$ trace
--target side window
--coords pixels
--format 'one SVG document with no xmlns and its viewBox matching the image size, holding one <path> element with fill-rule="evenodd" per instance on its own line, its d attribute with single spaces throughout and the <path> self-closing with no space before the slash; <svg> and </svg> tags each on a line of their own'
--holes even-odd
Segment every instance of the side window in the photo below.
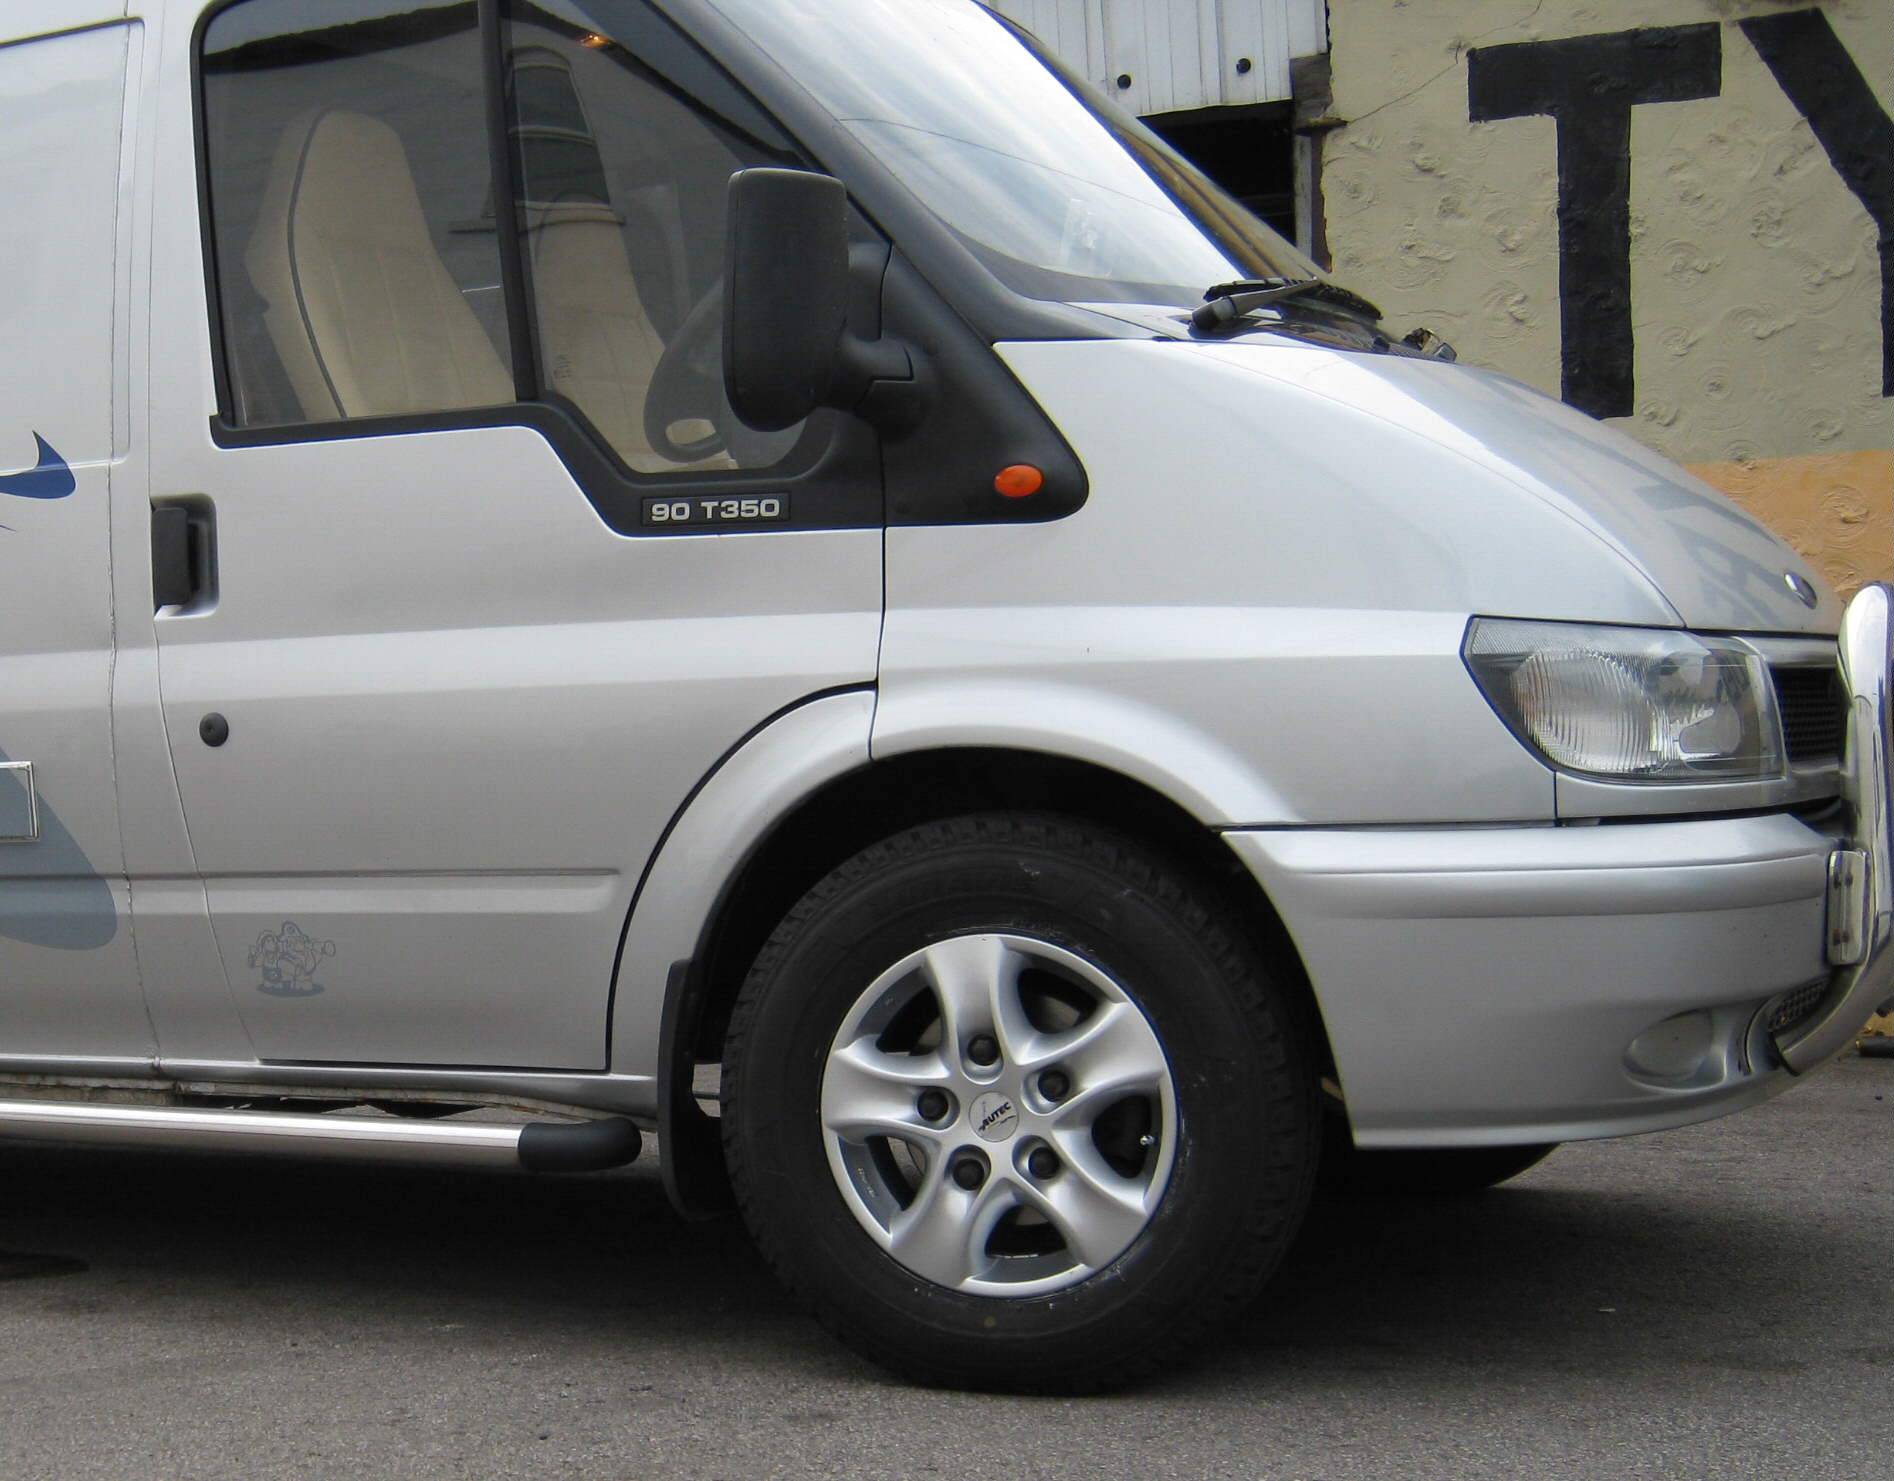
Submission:
<svg viewBox="0 0 1894 1481">
<path fill-rule="evenodd" d="M 782 135 L 692 44 L 636 0 L 471 0 L 417 7 L 409 0 L 239 0 L 207 25 L 202 56 L 205 161 L 228 415 L 238 426 L 255 427 L 503 406 L 524 395 L 572 408 L 627 467 L 643 475 L 773 467 L 787 457 L 804 429 L 759 435 L 740 426 L 721 394 L 721 286 L 726 181 L 738 168 L 796 160 Z M 501 77 L 510 156 L 495 169 L 486 89 L 490 75 Z M 502 65 L 490 72 L 483 20 L 501 20 Z"/>
<path fill-rule="evenodd" d="M 492 189 L 477 8 L 474 1 L 417 9 L 406 0 L 248 0 L 215 16 L 202 43 L 205 145 L 230 413 L 241 426 L 431 412 L 508 403 L 515 399 Z"/>
<path fill-rule="evenodd" d="M 799 428 L 764 437 L 739 427 L 721 391 L 721 286 L 726 181 L 739 168 L 788 159 L 779 143 L 759 139 L 756 120 L 720 118 L 712 106 L 729 88 L 703 76 L 677 79 L 654 71 L 638 51 L 668 41 L 677 65 L 690 65 L 671 33 L 620 0 L 563 0 L 555 10 L 518 0 L 507 6 L 509 105 L 521 193 L 519 224 L 544 396 L 561 398 L 581 412 L 626 465 L 641 472 L 770 466 L 796 444 Z M 637 27 L 635 37 L 613 30 L 614 21 Z"/>
</svg>

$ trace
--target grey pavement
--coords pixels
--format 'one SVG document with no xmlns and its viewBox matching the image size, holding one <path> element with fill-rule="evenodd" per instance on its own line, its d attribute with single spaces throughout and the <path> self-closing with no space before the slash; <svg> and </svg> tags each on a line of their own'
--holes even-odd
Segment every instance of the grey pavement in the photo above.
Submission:
<svg viewBox="0 0 1894 1481">
<path fill-rule="evenodd" d="M 587 1178 L 0 1147 L 0 1250 L 52 1260 L 0 1259 L 0 1481 L 179 1478 L 203 1481 L 602 1478 L 936 1477 L 1061 1481 L 1101 1477 L 1326 1481 L 1487 1478 L 1894 1478 L 1894 1061 L 1850 1057 L 1784 1098 L 1729 1120 L 1658 1136 L 1569 1147 L 1507 1188 L 1474 1198 L 1319 1206 L 1285 1270 L 1244 1322 L 1186 1367 L 1130 1393 L 1086 1400 L 1007 1398 L 910 1389 L 838 1348 L 782 1297 L 734 1224 L 684 1225 L 671 1216 L 651 1166 Z"/>
</svg>

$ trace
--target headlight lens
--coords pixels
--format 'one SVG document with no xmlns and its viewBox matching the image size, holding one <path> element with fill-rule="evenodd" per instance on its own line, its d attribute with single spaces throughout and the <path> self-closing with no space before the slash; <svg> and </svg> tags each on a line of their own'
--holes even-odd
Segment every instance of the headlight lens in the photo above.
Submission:
<svg viewBox="0 0 1894 1481">
<path fill-rule="evenodd" d="M 1478 618 L 1470 624 L 1462 655 L 1489 702 L 1518 734 L 1557 768 L 1599 777 L 1637 781 L 1713 781 L 1771 776 L 1781 773 L 1780 733 L 1768 673 L 1759 655 L 1728 640 L 1676 631 Z"/>
</svg>

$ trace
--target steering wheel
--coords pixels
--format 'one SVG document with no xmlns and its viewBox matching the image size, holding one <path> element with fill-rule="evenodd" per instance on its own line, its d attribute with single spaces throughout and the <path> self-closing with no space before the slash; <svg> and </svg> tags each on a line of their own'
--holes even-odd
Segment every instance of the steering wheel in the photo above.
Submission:
<svg viewBox="0 0 1894 1481">
<path fill-rule="evenodd" d="M 643 411 L 643 428 L 650 447 L 662 456 L 680 462 L 695 462 L 725 450 L 728 441 L 720 421 L 730 415 L 722 387 L 722 285 L 715 282 L 692 306 L 665 347 L 648 384 Z M 673 439 L 671 429 L 684 420 L 710 424 L 710 434 L 687 442 Z"/>
</svg>

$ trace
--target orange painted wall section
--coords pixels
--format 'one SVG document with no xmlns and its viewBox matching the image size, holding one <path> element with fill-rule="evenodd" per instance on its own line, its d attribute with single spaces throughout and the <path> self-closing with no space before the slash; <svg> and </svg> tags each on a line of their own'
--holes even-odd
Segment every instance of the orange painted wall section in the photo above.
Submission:
<svg viewBox="0 0 1894 1481">
<path fill-rule="evenodd" d="M 1876 449 L 1766 460 L 1695 464 L 1690 470 L 1725 493 L 1777 533 L 1846 596 L 1873 580 L 1887 580 L 1894 571 L 1894 450 Z"/>
</svg>

